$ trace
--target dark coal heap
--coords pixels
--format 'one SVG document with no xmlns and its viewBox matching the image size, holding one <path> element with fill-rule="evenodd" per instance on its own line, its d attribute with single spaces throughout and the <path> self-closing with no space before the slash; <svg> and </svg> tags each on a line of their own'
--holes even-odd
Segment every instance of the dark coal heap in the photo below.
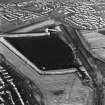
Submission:
<svg viewBox="0 0 105 105">
<path fill-rule="evenodd" d="M 70 47 L 57 37 L 56 38 L 53 34 L 52 36 L 36 37 L 29 37 L 21 38 L 23 37 L 19 38 L 21 37 L 15 38 L 4 38 L 12 45 L 27 58 L 41 70 L 45 70 L 46 71 L 51 70 L 62 69 L 75 68 L 74 59 L 74 57 L 72 49 Z"/>
</svg>

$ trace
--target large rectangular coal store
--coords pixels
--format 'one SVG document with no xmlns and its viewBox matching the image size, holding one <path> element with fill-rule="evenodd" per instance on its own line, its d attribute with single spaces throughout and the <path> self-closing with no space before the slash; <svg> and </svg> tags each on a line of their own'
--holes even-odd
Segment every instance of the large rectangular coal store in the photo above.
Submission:
<svg viewBox="0 0 105 105">
<path fill-rule="evenodd" d="M 1 62 L 1 66 L 2 66 L 2 62 L 4 63 L 3 67 L 13 79 L 12 80 L 7 82 L 7 79 L 5 79 L 1 76 L 1 77 L 6 85 L 5 94 L 11 95 L 12 99 L 13 97 L 14 104 L 12 105 L 16 105 L 18 104 L 15 102 L 21 102 L 17 105 L 69 105 L 93 105 L 93 94 L 94 96 L 93 90 L 91 85 L 90 87 L 91 82 L 91 78 L 89 76 L 86 72 L 86 70 L 81 61 L 76 55 L 75 52 L 75 47 L 74 47 L 72 42 L 70 43 L 66 40 L 67 34 L 61 27 L 61 30 L 57 32 L 50 31 L 50 35 L 47 34 L 43 36 L 39 32 L 37 36 L 30 36 L 29 32 L 27 35 L 19 34 L 19 36 L 13 36 L 13 34 L 10 35 L 5 37 L 6 36 L 0 38 L 0 51 L 1 55 L 3 55 L 6 60 Z M 6 99 L 6 95 L 4 95 L 4 100 Z M 2 73 L 1 71 L 1 75 L 4 75 Z M 5 105 L 9 105 L 11 104 L 7 104 Z M 6 66 L 9 65 L 9 67 Z"/>
</svg>

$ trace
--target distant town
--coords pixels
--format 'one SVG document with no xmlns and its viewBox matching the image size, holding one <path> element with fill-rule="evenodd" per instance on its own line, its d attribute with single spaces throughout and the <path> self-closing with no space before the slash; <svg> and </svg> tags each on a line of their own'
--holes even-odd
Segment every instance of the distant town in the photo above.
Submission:
<svg viewBox="0 0 105 105">
<path fill-rule="evenodd" d="M 0 4 L 0 26 L 1 28 L 4 23 L 5 25 L 7 24 L 15 22 L 16 25 L 23 23 L 23 24 L 28 21 L 34 22 L 34 20 L 39 18 L 40 17 L 46 16 L 50 17 L 53 16 L 53 18 L 57 16 L 56 15 L 58 12 L 58 17 L 59 19 L 59 14 L 61 14 L 60 16 L 61 20 L 75 28 L 89 30 L 93 30 L 105 27 L 105 20 L 103 19 L 105 14 L 105 3 L 101 2 L 95 2 L 95 0 L 86 1 L 86 0 L 82 2 L 79 0 L 76 3 L 76 0 L 73 1 L 67 0 L 66 1 L 62 0 L 57 1 L 51 0 L 53 1 L 44 0 L 44 2 L 43 2 L 40 0 L 31 0 L 33 1 L 19 2 L 14 2 L 6 4 Z"/>
</svg>

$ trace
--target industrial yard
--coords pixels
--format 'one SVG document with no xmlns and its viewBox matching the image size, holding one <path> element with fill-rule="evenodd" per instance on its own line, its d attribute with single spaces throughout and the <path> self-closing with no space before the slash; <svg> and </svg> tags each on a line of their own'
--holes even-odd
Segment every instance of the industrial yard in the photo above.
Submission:
<svg viewBox="0 0 105 105">
<path fill-rule="evenodd" d="M 105 105 L 105 50 L 105 0 L 0 0 L 0 105 Z"/>
</svg>

